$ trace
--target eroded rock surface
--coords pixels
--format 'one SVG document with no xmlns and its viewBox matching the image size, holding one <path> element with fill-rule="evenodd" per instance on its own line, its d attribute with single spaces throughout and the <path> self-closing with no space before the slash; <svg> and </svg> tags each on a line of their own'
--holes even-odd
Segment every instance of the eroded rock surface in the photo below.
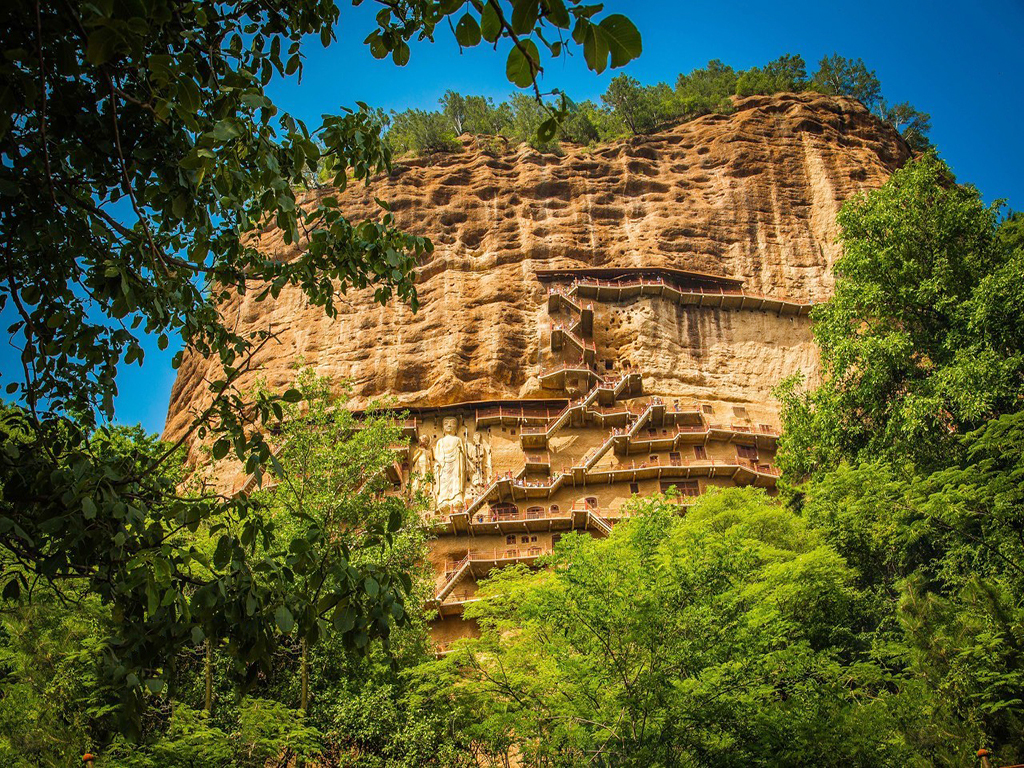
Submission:
<svg viewBox="0 0 1024 768">
<path fill-rule="evenodd" d="M 435 253 L 418 271 L 419 313 L 397 303 L 376 306 L 368 289 L 343 296 L 338 319 L 329 320 L 296 290 L 285 290 L 276 301 L 255 302 L 250 294 L 227 303 L 223 313 L 243 331 L 273 326 L 281 342 L 266 346 L 254 363 L 271 386 L 284 387 L 295 375 L 291 365 L 300 357 L 320 372 L 352 383 L 358 408 L 377 395 L 395 395 L 402 406 L 437 406 L 473 401 L 557 396 L 539 385 L 538 374 L 551 360 L 545 286 L 536 277 L 537 270 L 590 266 L 668 267 L 742 278 L 745 291 L 803 301 L 820 301 L 830 294 L 837 255 L 835 216 L 842 202 L 855 193 L 878 186 L 909 156 L 902 140 L 854 101 L 810 93 L 738 99 L 735 114 L 707 116 L 657 133 L 593 149 L 568 147 L 563 157 L 539 153 L 524 145 L 497 152 L 466 136 L 462 152 L 398 163 L 390 177 L 377 180 L 369 190 L 350 188 L 343 197 L 347 213 L 354 219 L 377 216 L 373 195 L 389 200 L 401 228 L 433 238 Z M 595 308 L 594 327 L 598 363 L 626 360 L 643 370 L 645 393 L 768 407 L 770 389 L 783 377 L 797 371 L 814 375 L 816 360 L 806 317 L 692 308 L 645 296 L 620 306 Z M 208 396 L 204 380 L 216 375 L 216 363 L 188 353 L 172 392 L 164 436 L 178 438 Z M 293 255 L 272 231 L 263 244 L 281 258 Z"/>
</svg>

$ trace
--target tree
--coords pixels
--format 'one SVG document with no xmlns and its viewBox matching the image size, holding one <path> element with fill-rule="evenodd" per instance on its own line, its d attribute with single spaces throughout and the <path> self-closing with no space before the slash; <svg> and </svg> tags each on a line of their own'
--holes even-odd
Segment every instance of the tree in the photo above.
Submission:
<svg viewBox="0 0 1024 768">
<path fill-rule="evenodd" d="M 574 105 L 565 121 L 561 124 L 559 134 L 560 139 L 579 144 L 592 144 L 607 136 L 611 132 L 609 115 L 601 110 L 594 102 L 587 100 Z"/>
<path fill-rule="evenodd" d="M 777 59 L 770 62 L 763 68 L 754 67 L 741 73 L 736 83 L 736 95 L 743 96 L 758 94 L 772 94 L 780 92 L 800 92 L 807 86 L 806 64 L 799 54 L 785 54 Z"/>
<path fill-rule="evenodd" d="M 460 135 L 466 132 L 467 113 L 466 98 L 454 91 L 448 89 L 439 101 L 442 107 L 442 113 L 451 123 L 456 135 Z"/>
<path fill-rule="evenodd" d="M 510 95 L 509 105 L 511 117 L 509 127 L 510 138 L 516 142 L 525 142 L 539 151 L 558 151 L 558 144 L 554 133 L 550 133 L 545 129 L 542 133 L 541 128 L 548 118 L 542 107 L 534 100 L 523 94 L 518 93 Z"/>
<path fill-rule="evenodd" d="M 931 143 L 926 136 L 930 130 L 930 115 L 916 109 L 908 102 L 890 105 L 882 100 L 880 108 L 883 119 L 890 123 L 903 137 L 912 150 L 916 152 L 924 152 L 931 148 Z"/>
<path fill-rule="evenodd" d="M 346 639 L 340 644 L 362 650 L 377 636 L 387 652 L 393 624 L 404 625 L 409 615 L 422 611 L 390 596 L 397 594 L 413 595 L 413 577 L 427 557 L 418 512 L 394 491 L 395 447 L 403 442 L 401 430 L 389 413 L 373 405 L 359 422 L 340 400 L 333 399 L 331 382 L 304 368 L 295 382 L 303 396 L 301 408 L 294 404 L 286 410 L 272 485 L 255 496 L 275 522 L 276 535 L 289 543 L 287 589 L 274 613 L 278 628 L 288 636 L 294 631 L 301 641 L 299 709 L 308 710 L 309 692 L 308 652 L 328 630 Z M 389 596 L 378 602 L 377 595 Z"/>
<path fill-rule="evenodd" d="M 264 90 L 273 79 L 301 73 L 303 39 L 314 34 L 325 46 L 334 40 L 338 8 L 330 1 L 245 3 L 175 2 L 38 4 L 19 0 L 0 7 L 5 43 L 0 69 L 0 237 L 0 303 L 17 314 L 10 331 L 21 344 L 22 378 L 6 386 L 21 402 L 5 415 L 0 448 L 0 548 L 20 566 L 5 572 L 4 595 L 14 599 L 31 578 L 82 580 L 123 613 L 123 642 L 111 646 L 111 678 L 138 703 L 143 679 L 149 679 L 195 630 L 212 629 L 216 615 L 233 651 L 248 659 L 264 659 L 274 645 L 273 598 L 258 593 L 252 551 L 265 526 L 245 499 L 181 496 L 171 462 L 177 451 L 148 441 L 126 446 L 100 423 L 112 417 L 118 367 L 142 360 L 141 333 L 154 334 L 164 348 L 174 336 L 194 354 L 218 357 L 224 370 L 210 385 L 210 402 L 181 440 L 206 440 L 219 460 L 230 452 L 259 478 L 272 453 L 263 428 L 279 420 L 290 392 L 247 399 L 234 387 L 270 330 L 244 339 L 223 322 L 216 308 L 227 295 L 252 291 L 261 300 L 293 284 L 331 317 L 338 290 L 371 286 L 381 303 L 395 296 L 417 306 L 411 270 L 431 249 L 430 241 L 397 231 L 385 203 L 377 219 L 354 223 L 343 216 L 337 196 L 304 190 L 322 172 L 339 188 L 389 170 L 391 157 L 377 115 L 364 105 L 327 118 L 314 130 L 277 109 Z M 459 12 L 454 34 L 461 45 L 508 43 L 507 76 L 540 98 L 541 49 L 560 57 L 572 43 L 542 33 L 554 29 L 569 31 L 593 71 L 622 66 L 640 53 L 640 36 L 626 17 L 614 14 L 598 19 L 592 6 L 533 0 L 488 0 L 470 7 L 417 0 L 382 8 L 366 42 L 374 56 L 405 66 L 413 37 L 430 38 Z M 229 531 L 211 561 L 167 543 L 182 530 Z M 279 227 L 287 244 L 300 244 L 301 256 L 284 261 L 265 251 L 255 233 L 269 223 Z M 561 113 L 553 105 L 545 129 L 552 133 Z M 263 563 L 273 573 L 282 563 Z"/>
<path fill-rule="evenodd" d="M 510 106 L 505 101 L 496 108 L 492 98 L 481 96 L 463 96 L 453 91 L 447 91 L 440 101 L 443 114 L 451 123 L 457 134 L 468 133 L 475 135 L 499 135 L 507 131 L 512 119 Z"/>
<path fill-rule="evenodd" d="M 387 133 L 387 139 L 391 148 L 397 155 L 442 152 L 449 152 L 458 149 L 457 132 L 452 129 L 452 122 L 442 113 L 412 109 L 393 114 Z"/>
<path fill-rule="evenodd" d="M 881 84 L 873 70 L 868 70 L 862 59 L 848 59 L 834 54 L 822 58 L 819 62 L 819 67 L 812 79 L 812 86 L 826 94 L 849 96 L 859 100 L 870 111 L 875 111 L 881 103 Z"/>
<path fill-rule="evenodd" d="M 823 472 L 843 461 L 883 459 L 909 462 L 921 468 L 945 465 L 957 444 L 957 436 L 978 428 L 997 415 L 1017 411 L 1024 373 L 1024 348 L 1018 324 L 997 319 L 1022 304 L 1020 275 L 1022 250 L 999 237 L 999 204 L 986 206 L 976 189 L 955 184 L 945 164 L 928 156 L 895 172 L 881 189 L 849 200 L 838 215 L 843 253 L 836 265 L 837 281 L 834 297 L 812 312 L 824 379 L 822 386 L 803 397 L 794 389 L 784 390 L 787 426 L 780 462 L 794 477 Z"/>
<path fill-rule="evenodd" d="M 736 91 L 737 75 L 733 68 L 716 59 L 709 62 L 706 68 L 693 70 L 688 74 L 680 74 L 677 80 L 675 91 L 677 102 L 677 112 L 689 118 L 713 112 L 728 112 L 732 106 L 729 99 Z"/>
<path fill-rule="evenodd" d="M 602 101 L 633 135 L 651 133 L 664 118 L 660 109 L 659 96 L 666 95 L 657 91 L 657 86 L 643 86 L 635 79 L 623 74 L 612 79 L 607 90 L 601 97 Z"/>
<path fill-rule="evenodd" d="M 890 747 L 882 676 L 869 660 L 867 638 L 856 633 L 863 607 L 850 568 L 797 517 L 757 491 L 735 489 L 707 494 L 681 518 L 672 498 L 658 497 L 635 502 L 628 517 L 604 541 L 577 534 L 563 537 L 544 572 L 509 569 L 494 574 L 482 588 L 482 600 L 466 611 L 481 624 L 482 638 L 463 642 L 445 663 L 463 675 L 457 690 L 477 703 L 481 725 L 512 740 L 526 765 L 746 765 L 764 763 L 795 765 L 900 765 L 908 753 Z"/>
<path fill-rule="evenodd" d="M 812 312 L 824 373 L 820 387 L 801 393 L 792 381 L 780 393 L 785 406 L 783 435 L 779 456 L 793 503 L 854 569 L 872 607 L 876 657 L 899 674 L 896 703 L 903 738 L 929 764 L 962 764 L 979 747 L 991 748 L 1004 765 L 1024 759 L 1022 654 L 1024 571 L 1022 452 L 1024 441 L 1024 333 L 1015 319 L 1024 307 L 1024 244 L 1018 215 L 999 220 L 999 204 L 986 206 L 977 190 L 956 184 L 948 168 L 930 154 L 896 172 L 882 188 L 847 202 L 839 216 L 843 249 L 834 298 Z"/>
</svg>

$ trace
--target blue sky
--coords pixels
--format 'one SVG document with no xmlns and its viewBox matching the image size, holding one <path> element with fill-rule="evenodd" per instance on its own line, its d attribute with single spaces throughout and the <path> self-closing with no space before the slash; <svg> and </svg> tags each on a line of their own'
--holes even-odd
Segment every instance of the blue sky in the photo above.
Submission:
<svg viewBox="0 0 1024 768">
<path fill-rule="evenodd" d="M 962 3 L 951 0 L 841 3 L 813 2 L 624 2 L 608 0 L 605 11 L 625 13 L 636 23 L 644 39 L 644 55 L 623 70 L 642 82 L 668 81 L 716 57 L 738 69 L 759 65 L 788 52 L 802 54 L 812 72 L 821 56 L 833 53 L 864 60 L 878 75 L 888 102 L 908 101 L 932 116 L 931 139 L 962 182 L 975 184 L 988 201 L 1005 197 L 1012 208 L 1024 208 L 1024 155 L 1020 138 L 1024 115 L 1020 89 L 1024 70 L 1024 0 Z M 505 45 L 496 52 L 485 46 L 460 54 L 448 28 L 439 29 L 436 44 L 413 44 L 410 64 L 402 69 L 373 59 L 361 41 L 372 28 L 377 5 L 368 1 L 358 8 L 343 7 L 338 43 L 325 50 L 315 40 L 308 43 L 304 76 L 274 85 L 270 93 L 280 106 L 315 127 L 320 116 L 360 100 L 384 109 L 433 108 L 446 89 L 504 99 L 512 90 L 504 76 Z M 117 422 L 140 423 L 150 431 L 161 432 L 174 376 L 169 362 L 176 348 L 161 352 L 150 342 L 144 366 L 124 368 L 120 374 Z M 587 71 L 580 55 L 547 65 L 543 88 L 565 90 L 573 99 L 598 98 L 615 72 L 597 76 Z M 17 355 L 6 345 L 0 345 L 0 358 L 7 381 L 17 368 Z"/>
</svg>

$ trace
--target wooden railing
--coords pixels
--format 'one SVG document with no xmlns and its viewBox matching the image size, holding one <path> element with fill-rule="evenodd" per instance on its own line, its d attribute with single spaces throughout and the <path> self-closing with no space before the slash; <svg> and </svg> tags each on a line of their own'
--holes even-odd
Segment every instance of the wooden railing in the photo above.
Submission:
<svg viewBox="0 0 1024 768">
<path fill-rule="evenodd" d="M 517 521 L 530 520 L 564 519 L 569 517 L 571 513 L 559 511 L 553 513 L 550 509 L 539 511 L 541 512 L 528 510 L 517 510 L 516 512 L 478 513 L 474 514 L 474 521 L 478 523 L 513 522 Z"/>
<path fill-rule="evenodd" d="M 666 287 L 681 294 L 716 296 L 736 296 L 757 301 L 774 302 L 785 305 L 793 306 L 801 309 L 810 308 L 813 304 L 806 302 L 801 302 L 786 298 L 777 298 L 748 292 L 738 288 L 727 288 L 718 286 L 711 288 L 700 286 L 685 287 L 676 283 L 660 279 L 649 278 L 617 281 L 594 279 L 577 280 L 573 284 L 573 289 L 577 290 L 581 287 L 603 288 Z"/>
<path fill-rule="evenodd" d="M 458 567 L 451 571 L 454 574 L 467 562 L 488 562 L 504 560 L 517 560 L 535 558 L 551 552 L 538 546 L 526 548 L 508 546 L 481 550 L 471 550 L 460 562 Z"/>
<path fill-rule="evenodd" d="M 549 408 L 535 408 L 529 409 L 525 407 L 517 407 L 519 408 L 499 406 L 490 408 L 477 410 L 475 415 L 477 420 L 493 418 L 532 419 L 550 419 L 559 412 Z"/>
</svg>

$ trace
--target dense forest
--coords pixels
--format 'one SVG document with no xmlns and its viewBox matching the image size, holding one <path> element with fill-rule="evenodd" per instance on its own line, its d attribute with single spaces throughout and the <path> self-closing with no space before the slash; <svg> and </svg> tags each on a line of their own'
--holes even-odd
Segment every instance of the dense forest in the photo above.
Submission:
<svg viewBox="0 0 1024 768">
<path fill-rule="evenodd" d="M 849 59 L 836 54 L 822 58 L 816 71 L 809 77 L 803 56 L 787 54 L 762 66 L 739 71 L 715 59 L 706 66 L 678 76 L 674 86 L 664 82 L 646 86 L 624 73 L 614 78 L 598 104 L 588 100 L 576 103 L 564 97 L 561 107 L 564 114 L 561 124 L 548 135 L 540 129 L 551 115 L 535 98 L 519 93 L 496 105 L 492 99 L 447 91 L 439 101 L 440 110 L 431 111 L 412 109 L 386 114 L 379 112 L 378 117 L 386 127 L 386 137 L 396 155 L 452 151 L 459 146 L 457 139 L 462 134 L 501 137 L 517 143 L 526 142 L 540 150 L 557 151 L 563 141 L 589 146 L 632 135 L 650 133 L 666 125 L 713 113 L 728 114 L 733 108 L 731 97 L 809 91 L 853 97 L 900 132 L 913 150 L 922 151 L 929 147 L 930 116 L 906 102 L 891 104 L 883 98 L 879 77 L 860 59 Z"/>
<path fill-rule="evenodd" d="M 341 642 L 357 615 L 340 604 L 315 644 L 294 639 L 287 607 L 276 616 L 282 638 L 260 672 L 200 636 L 175 655 L 171 687 L 151 686 L 133 738 L 119 727 L 117 691 L 96 663 L 112 629 L 110 609 L 73 583 L 34 583 L 30 605 L 7 602 L 0 625 L 0 755 L 11 765 L 66 765 L 84 745 L 102 745 L 105 766 L 309 764 L 359 766 L 471 766 L 519 759 L 530 765 L 963 765 L 983 745 L 1008 764 L 1024 758 L 1024 650 L 1024 537 L 1024 341 L 1018 320 L 1024 309 L 1024 219 L 984 204 L 977 190 L 957 184 L 942 162 L 928 155 L 896 172 L 882 188 L 846 202 L 839 217 L 843 247 L 834 299 L 813 310 L 825 381 L 814 390 L 790 380 L 777 393 L 785 405 L 785 496 L 775 500 L 754 489 L 709 492 L 683 517 L 670 493 L 633 502 L 632 517 L 603 541 L 574 533 L 564 538 L 541 572 L 520 566 L 496 573 L 484 587 L 485 599 L 467 609 L 483 631 L 438 661 L 427 643 L 426 579 L 393 614 L 405 620 L 384 639 Z M 277 460 L 287 481 L 256 494 L 279 527 L 299 527 L 308 543 L 294 550 L 292 589 L 300 593 L 318 587 L 309 561 L 370 564 L 379 582 L 416 575 L 425 540 L 414 509 L 382 502 L 362 479 L 390 461 L 397 430 L 383 411 L 360 430 L 329 396 L 328 382 L 301 371 L 296 383 L 309 410 L 287 422 L 289 448 Z M 201 526 L 188 540 L 195 551 L 217 558 L 217 532 Z M 327 533 L 357 519 L 368 524 L 359 537 L 340 543 Z M 143 439 L 124 429 L 119 440 Z"/>
</svg>

